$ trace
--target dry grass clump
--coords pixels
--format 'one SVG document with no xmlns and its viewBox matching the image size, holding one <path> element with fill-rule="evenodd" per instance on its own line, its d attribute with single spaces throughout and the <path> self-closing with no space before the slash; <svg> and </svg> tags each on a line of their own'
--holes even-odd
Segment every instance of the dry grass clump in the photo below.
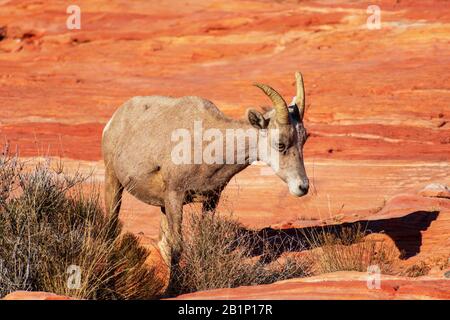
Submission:
<svg viewBox="0 0 450 320">
<path fill-rule="evenodd" d="M 359 224 L 348 227 L 339 228 L 329 227 L 324 227 L 319 231 L 316 230 L 304 235 L 311 249 L 310 256 L 314 262 L 315 268 L 314 273 L 319 274 L 340 271 L 354 271 L 367 272 L 369 266 L 378 266 L 381 272 L 387 274 L 392 274 L 394 271 L 394 264 L 399 256 L 399 252 L 391 244 L 379 240 L 367 238 L 368 232 Z"/>
<path fill-rule="evenodd" d="M 16 290 L 46 291 L 79 298 L 92 299 L 151 299 L 162 290 L 163 285 L 156 275 L 155 270 L 144 264 L 149 252 L 139 246 L 137 239 L 131 234 L 120 235 L 122 226 L 102 212 L 98 192 L 94 187 L 88 192 L 84 192 L 81 188 L 86 179 L 79 174 L 67 175 L 60 169 L 52 169 L 50 162 L 41 162 L 29 168 L 16 157 L 8 156 L 5 151 L 0 157 L 0 297 Z M 77 276 L 68 273 L 72 264 L 80 269 L 80 283 L 77 287 Z"/>
<path fill-rule="evenodd" d="M 282 262 L 275 261 L 269 264 L 264 263 L 260 257 L 253 255 L 254 234 L 245 230 L 238 222 L 229 217 L 217 214 L 203 214 L 191 213 L 187 215 L 187 222 L 184 228 L 183 250 L 179 270 L 175 276 L 176 282 L 172 294 L 178 294 L 220 288 L 229 288 L 241 286 L 265 284 L 296 277 L 303 277 L 309 274 L 309 264 L 304 260 L 294 257 L 288 257 Z M 271 253 L 265 252 L 265 256 Z"/>
<path fill-rule="evenodd" d="M 401 274 L 401 275 L 409 277 L 418 277 L 427 275 L 430 272 L 431 268 L 428 264 L 423 261 L 422 261 L 417 262 L 417 263 L 407 267 Z"/>
<path fill-rule="evenodd" d="M 230 288 L 240 286 L 266 284 L 287 279 L 340 271 L 353 271 L 368 272 L 368 266 L 377 266 L 382 273 L 389 274 L 394 273 L 394 265 L 400 254 L 394 245 L 376 237 L 370 237 L 360 224 L 340 228 L 328 227 L 308 229 L 300 234 L 292 235 L 277 233 L 267 238 L 261 233 L 246 230 L 237 222 L 229 217 L 216 214 L 201 215 L 194 212 L 188 215 L 184 231 L 183 251 L 179 269 L 175 275 L 176 281 L 172 294 L 178 294 L 218 288 Z M 278 257 L 281 252 L 303 251 L 303 254 L 289 254 Z M 304 242 L 304 247 L 298 244 Z"/>
</svg>

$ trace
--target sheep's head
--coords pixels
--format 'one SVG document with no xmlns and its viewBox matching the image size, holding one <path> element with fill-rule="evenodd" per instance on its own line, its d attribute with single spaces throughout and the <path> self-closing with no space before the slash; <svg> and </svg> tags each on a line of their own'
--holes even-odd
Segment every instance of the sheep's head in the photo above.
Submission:
<svg viewBox="0 0 450 320">
<path fill-rule="evenodd" d="M 269 86 L 262 84 L 254 84 L 259 88 L 270 98 L 273 104 L 273 109 L 263 114 L 250 108 L 247 112 L 249 122 L 256 128 L 259 129 L 262 148 L 267 148 L 266 157 L 260 159 L 270 165 L 279 177 L 288 184 L 290 193 L 299 197 L 306 195 L 309 189 L 309 181 L 305 170 L 303 156 L 303 147 L 307 138 L 307 134 L 303 124 L 303 120 L 305 108 L 305 98 L 303 78 L 300 72 L 296 72 L 296 88 L 297 92 L 292 104 L 288 107 L 282 96 L 275 90 Z"/>
</svg>

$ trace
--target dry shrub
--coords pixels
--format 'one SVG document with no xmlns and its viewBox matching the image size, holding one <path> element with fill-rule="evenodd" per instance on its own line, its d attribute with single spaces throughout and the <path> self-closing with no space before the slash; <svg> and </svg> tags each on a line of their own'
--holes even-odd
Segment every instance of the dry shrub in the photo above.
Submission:
<svg viewBox="0 0 450 320">
<path fill-rule="evenodd" d="M 184 228 L 183 249 L 179 270 L 175 276 L 176 282 L 171 294 L 178 294 L 220 288 L 229 288 L 248 285 L 255 285 L 271 283 L 276 281 L 305 276 L 309 274 L 309 263 L 297 257 L 288 257 L 282 262 L 276 261 L 266 265 L 259 257 L 253 255 L 254 234 L 245 230 L 240 223 L 227 216 L 217 214 L 201 214 L 193 212 L 187 215 Z"/>
<path fill-rule="evenodd" d="M 430 272 L 431 268 L 428 264 L 423 261 L 420 261 L 408 267 L 401 274 L 401 275 L 409 277 L 418 277 L 427 275 Z"/>
<path fill-rule="evenodd" d="M 367 268 L 373 265 L 377 265 L 380 269 L 382 273 L 389 274 L 394 273 L 394 264 L 399 256 L 397 249 L 390 244 L 379 240 L 367 238 L 368 232 L 359 224 L 344 228 L 324 227 L 304 235 L 311 249 L 310 256 L 314 263 L 315 273 L 318 274 L 340 271 L 354 271 L 367 272 Z"/>
<path fill-rule="evenodd" d="M 94 187 L 88 192 L 82 190 L 82 185 L 87 179 L 78 174 L 72 175 L 65 174 L 61 169 L 52 169 L 50 162 L 41 162 L 24 171 L 24 164 L 16 157 L 7 156 L 6 151 L 0 158 L 0 297 L 16 290 L 46 291 L 79 298 L 92 299 L 151 299 L 162 290 L 163 285 L 156 275 L 155 270 L 144 264 L 149 252 L 139 246 L 137 239 L 131 234 L 121 235 L 121 226 L 113 219 L 105 215 L 100 206 L 98 190 Z M 81 283 L 79 288 L 73 289 L 68 284 L 69 276 L 67 268 L 72 265 L 79 266 L 81 273 Z"/>
</svg>

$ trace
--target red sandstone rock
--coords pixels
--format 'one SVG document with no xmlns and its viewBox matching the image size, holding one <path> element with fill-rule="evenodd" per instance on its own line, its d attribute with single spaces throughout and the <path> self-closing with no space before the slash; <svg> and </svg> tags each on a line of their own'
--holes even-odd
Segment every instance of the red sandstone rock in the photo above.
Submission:
<svg viewBox="0 0 450 320">
<path fill-rule="evenodd" d="M 67 30 L 66 25 L 66 7 L 50 2 L 33 3 L 9 1 L 0 6 L 0 26 L 5 32 L 0 44 L 0 93 L 1 113 L 0 134 L 20 146 L 22 155 L 29 156 L 52 145 L 48 153 L 78 159 L 97 160 L 101 157 L 100 144 L 102 128 L 115 109 L 133 95 L 199 95 L 211 100 L 232 117 L 243 117 L 246 107 L 266 105 L 268 100 L 250 85 L 255 81 L 268 82 L 290 99 L 294 92 L 292 73 L 299 68 L 304 73 L 308 102 L 307 123 L 311 136 L 305 148 L 306 158 L 339 159 L 390 159 L 439 161 L 446 162 L 450 153 L 448 96 L 449 82 L 442 70 L 448 65 L 447 56 L 438 53 L 448 51 L 449 19 L 447 3 L 440 1 L 378 1 L 383 13 L 381 30 L 369 30 L 363 27 L 367 19 L 367 3 L 346 1 L 284 1 L 279 3 L 257 0 L 242 2 L 238 0 L 211 2 L 207 0 L 161 0 L 157 6 L 142 0 L 129 3 L 103 0 L 81 4 L 82 30 Z"/>
<path fill-rule="evenodd" d="M 7 295 L 2 299 L 5 300 L 71 300 L 74 299 L 67 296 L 63 296 L 57 295 L 53 293 L 44 292 L 22 291 L 16 291 Z"/>
<path fill-rule="evenodd" d="M 432 279 L 414 279 L 381 275 L 380 290 L 373 287 L 369 288 L 367 284 L 367 273 L 351 272 L 337 272 L 309 278 L 287 280 L 267 285 L 242 287 L 230 289 L 220 289 L 200 292 L 178 296 L 176 299 L 221 299 L 226 300 L 249 299 L 273 299 L 286 300 L 301 299 L 327 300 L 356 299 L 380 299 L 384 300 L 399 299 L 450 299 L 450 281 L 446 280 Z"/>
<path fill-rule="evenodd" d="M 450 199 L 450 188 L 447 186 L 440 184 L 433 183 L 435 184 L 430 184 L 420 191 L 419 194 L 425 197 L 446 198 Z"/>
</svg>

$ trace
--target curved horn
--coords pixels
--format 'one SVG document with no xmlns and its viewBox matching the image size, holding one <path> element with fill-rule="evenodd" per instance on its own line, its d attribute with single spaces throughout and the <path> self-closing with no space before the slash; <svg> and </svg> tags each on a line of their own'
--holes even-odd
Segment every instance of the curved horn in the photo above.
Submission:
<svg viewBox="0 0 450 320">
<path fill-rule="evenodd" d="M 278 92 L 269 86 L 268 85 L 256 83 L 254 85 L 263 91 L 271 100 L 274 105 L 274 109 L 276 110 L 276 119 L 279 124 L 289 124 L 289 114 L 286 102 Z"/>
<path fill-rule="evenodd" d="M 305 110 L 305 93 L 304 86 L 303 77 L 301 73 L 297 71 L 295 74 L 296 80 L 296 96 L 295 103 L 298 107 L 301 118 L 303 118 Z"/>
</svg>

